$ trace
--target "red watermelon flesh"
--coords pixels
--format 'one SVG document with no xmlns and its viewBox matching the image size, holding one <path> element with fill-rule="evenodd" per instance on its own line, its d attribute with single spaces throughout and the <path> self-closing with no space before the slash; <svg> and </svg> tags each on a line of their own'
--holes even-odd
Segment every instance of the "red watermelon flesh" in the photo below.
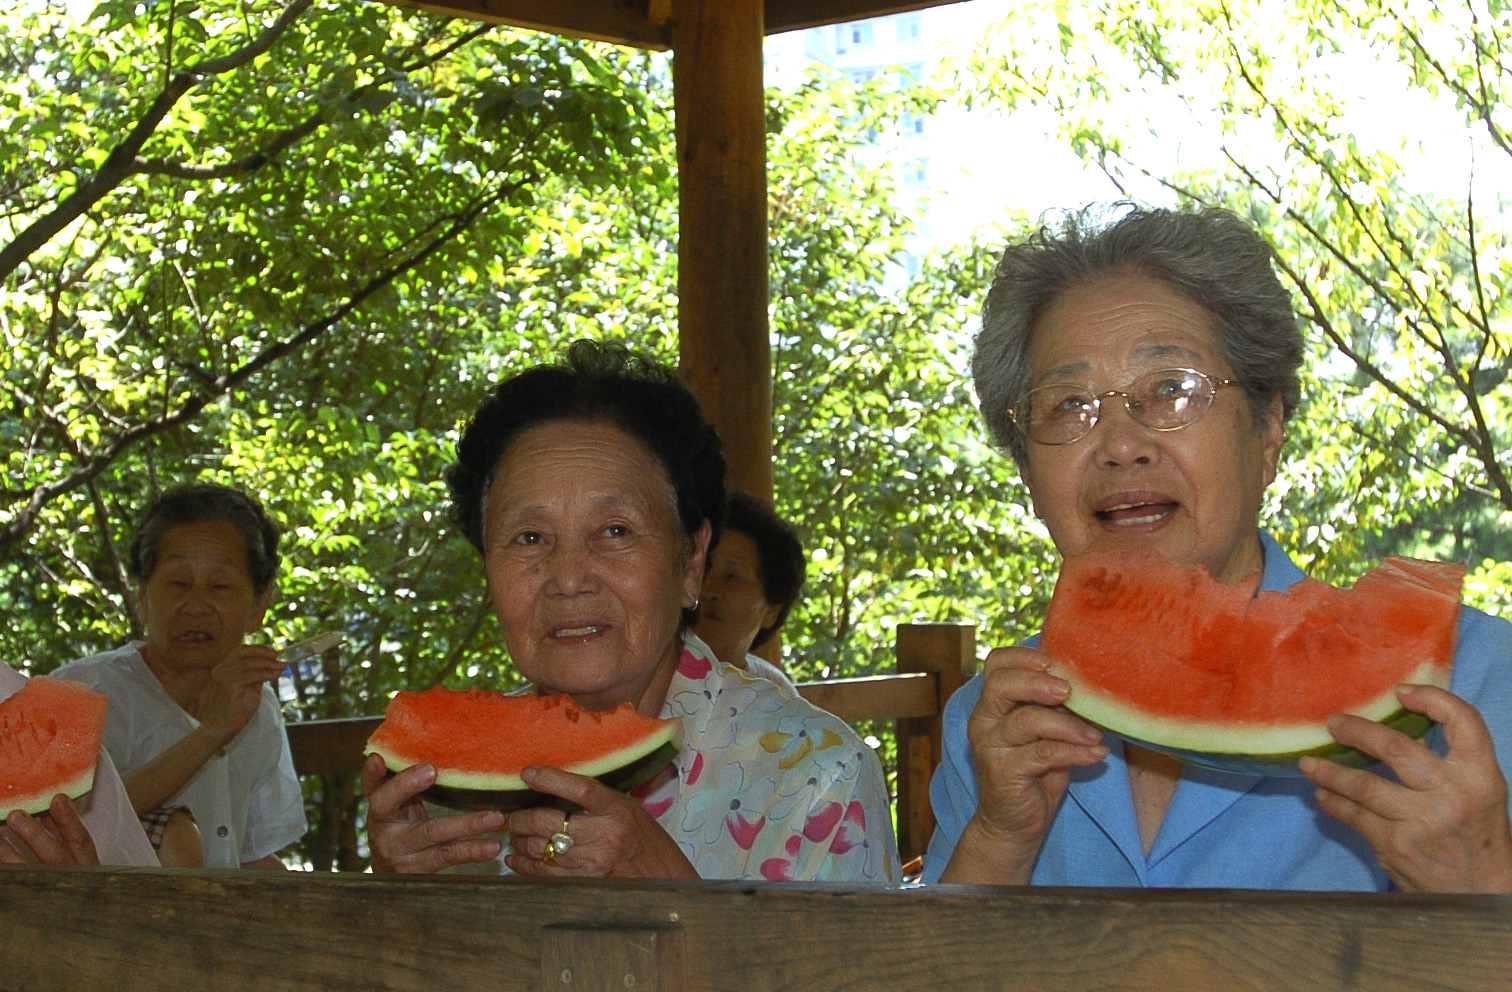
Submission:
<svg viewBox="0 0 1512 992">
<path fill-rule="evenodd" d="M 1421 734 L 1428 720 L 1403 711 L 1393 690 L 1404 682 L 1449 686 L 1464 568 L 1394 556 L 1360 579 L 1352 589 L 1339 589 L 1307 577 L 1284 592 L 1255 592 L 1259 575 L 1237 585 L 1221 585 L 1201 566 L 1180 566 L 1154 554 L 1088 553 L 1065 560 L 1047 615 L 1039 649 L 1057 660 L 1052 670 L 1074 686 L 1067 708 L 1119 734 L 1220 767 L 1233 768 L 1233 762 L 1202 761 L 1199 755 L 1246 755 L 1293 766 L 1298 755 L 1338 750 L 1343 758 L 1364 764 L 1358 755 L 1343 755 L 1325 728 L 1328 715 L 1354 713 Z"/>
<path fill-rule="evenodd" d="M 17 809 L 30 813 L 45 812 L 54 796 L 62 792 L 74 800 L 91 791 L 108 703 L 105 695 L 72 681 L 43 676 L 31 679 L 18 691 L 0 703 L 0 821 Z"/>
<path fill-rule="evenodd" d="M 664 768 L 675 757 L 681 742 L 681 720 L 642 717 L 628 702 L 608 711 L 589 711 L 566 695 L 506 695 L 473 688 L 459 691 L 437 687 L 421 692 L 400 692 L 389 702 L 384 720 L 370 737 L 366 752 L 380 754 L 393 772 L 424 762 L 437 768 L 437 780 L 428 796 L 441 804 L 461 808 L 511 809 L 534 805 L 563 805 L 561 799 L 530 791 L 519 774 L 529 766 L 549 766 L 596 778 L 617 789 L 631 789 Z"/>
</svg>

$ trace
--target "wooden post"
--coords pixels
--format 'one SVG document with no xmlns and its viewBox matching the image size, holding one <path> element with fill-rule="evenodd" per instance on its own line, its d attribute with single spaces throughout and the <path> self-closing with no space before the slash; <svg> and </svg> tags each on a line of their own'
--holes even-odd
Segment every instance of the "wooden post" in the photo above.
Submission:
<svg viewBox="0 0 1512 992">
<path fill-rule="evenodd" d="M 678 278 L 680 363 L 684 379 L 721 435 L 730 465 L 730 485 L 770 498 L 773 492 L 770 344 L 768 338 L 767 213 L 762 0 L 673 0 L 671 28 L 680 209 Z"/>
<path fill-rule="evenodd" d="M 896 655 L 898 673 L 925 672 L 934 676 L 936 705 L 932 716 L 897 720 L 897 815 L 899 852 L 904 863 L 923 854 L 936 823 L 929 801 L 929 781 L 942 756 L 943 734 L 943 713 L 946 701 L 976 670 L 974 624 L 900 624 L 896 634 Z"/>
</svg>

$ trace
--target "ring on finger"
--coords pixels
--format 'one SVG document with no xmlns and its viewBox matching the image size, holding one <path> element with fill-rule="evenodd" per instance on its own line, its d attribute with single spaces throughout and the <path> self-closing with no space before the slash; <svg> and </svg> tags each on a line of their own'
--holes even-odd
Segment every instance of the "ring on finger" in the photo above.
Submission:
<svg viewBox="0 0 1512 992">
<path fill-rule="evenodd" d="M 572 848 L 574 841 L 570 834 L 570 813 L 564 817 L 561 828 L 552 834 L 547 844 L 546 851 L 543 855 L 543 860 L 548 864 L 554 864 L 556 856 L 564 855 Z"/>
</svg>

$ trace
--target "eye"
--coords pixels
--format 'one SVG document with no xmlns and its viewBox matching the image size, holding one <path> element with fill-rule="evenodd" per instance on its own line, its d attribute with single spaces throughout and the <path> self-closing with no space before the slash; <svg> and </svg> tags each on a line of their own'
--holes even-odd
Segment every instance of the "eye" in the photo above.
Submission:
<svg viewBox="0 0 1512 992">
<path fill-rule="evenodd" d="M 631 533 L 629 527 L 621 523 L 612 523 L 605 526 L 601 532 L 604 536 L 614 538 L 620 538 L 628 536 Z"/>
<path fill-rule="evenodd" d="M 1090 411 L 1093 405 L 1092 399 L 1087 395 L 1080 393 L 1071 393 L 1060 398 L 1049 410 L 1049 416 L 1056 418 L 1077 418 Z"/>
<path fill-rule="evenodd" d="M 1157 378 L 1150 386 L 1150 398 L 1165 400 L 1178 399 L 1191 394 L 1194 390 L 1194 382 L 1192 377 L 1183 375 L 1174 375 Z"/>
<path fill-rule="evenodd" d="M 514 537 L 512 543 L 523 546 L 535 546 L 541 544 L 544 539 L 540 533 L 535 531 L 522 531 Z"/>
</svg>

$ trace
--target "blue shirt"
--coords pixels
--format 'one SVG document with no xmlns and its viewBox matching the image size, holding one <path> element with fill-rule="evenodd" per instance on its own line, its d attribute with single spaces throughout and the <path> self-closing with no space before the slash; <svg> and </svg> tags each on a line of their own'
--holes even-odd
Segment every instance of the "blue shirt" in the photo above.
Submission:
<svg viewBox="0 0 1512 992">
<path fill-rule="evenodd" d="M 1030 880 L 1033 885 L 1187 887 L 1385 891 L 1391 883 L 1363 837 L 1322 811 L 1313 798 L 1314 787 L 1306 778 L 1239 775 L 1185 765 L 1149 855 L 1144 853 L 1135 817 L 1126 764 L 1118 739 L 1109 737 L 1109 757 L 1095 766 L 1072 769 L 1069 788 L 1045 840 Z M 1488 725 L 1502 770 L 1512 767 L 1512 623 L 1461 607 L 1451 691 L 1475 705 Z M 931 802 L 938 823 L 924 859 L 924 882 L 938 881 L 978 803 L 978 795 L 966 724 L 983 688 L 980 674 L 954 694 L 946 706 L 943 759 L 931 782 Z M 1305 575 L 1268 535 L 1261 533 L 1265 561 L 1261 589 L 1285 590 Z M 1436 753 L 1445 754 L 1442 728 L 1435 728 L 1426 739 Z"/>
</svg>

